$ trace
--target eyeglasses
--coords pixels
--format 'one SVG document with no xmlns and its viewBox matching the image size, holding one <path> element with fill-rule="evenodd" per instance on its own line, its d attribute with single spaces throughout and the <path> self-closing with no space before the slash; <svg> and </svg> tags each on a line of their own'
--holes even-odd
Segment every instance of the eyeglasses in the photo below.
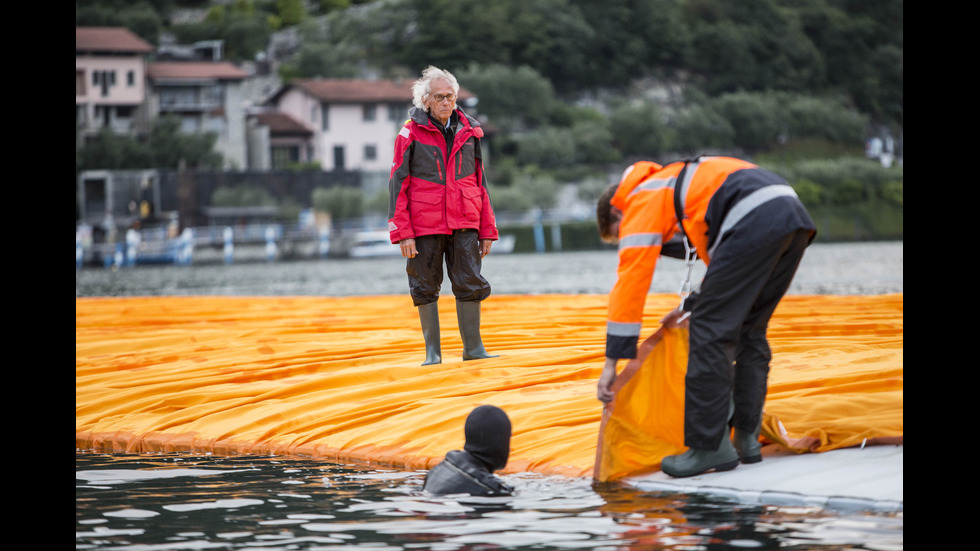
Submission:
<svg viewBox="0 0 980 551">
<path fill-rule="evenodd" d="M 456 96 L 455 94 L 432 94 L 431 96 L 437 103 L 441 103 L 445 100 L 449 100 L 451 102 L 455 100 Z"/>
</svg>

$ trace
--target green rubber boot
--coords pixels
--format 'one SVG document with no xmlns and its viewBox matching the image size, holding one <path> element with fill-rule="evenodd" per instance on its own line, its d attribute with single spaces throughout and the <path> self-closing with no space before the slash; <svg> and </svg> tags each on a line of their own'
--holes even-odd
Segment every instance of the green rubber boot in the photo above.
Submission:
<svg viewBox="0 0 980 551">
<path fill-rule="evenodd" d="M 746 464 L 759 462 L 762 460 L 761 453 L 762 446 L 759 440 L 760 429 L 761 427 L 752 432 L 742 430 L 736 427 L 732 438 L 732 442 L 740 458 L 741 462 Z"/>
<path fill-rule="evenodd" d="M 713 470 L 717 472 L 732 470 L 740 464 L 739 456 L 732 443 L 728 438 L 723 438 L 721 444 L 717 450 L 713 451 L 690 448 L 685 453 L 665 457 L 661 464 L 661 470 L 672 477 L 679 478 L 694 476 Z"/>
<path fill-rule="evenodd" d="M 437 302 L 425 304 L 418 307 L 423 336 L 425 342 L 426 356 L 425 360 L 421 365 L 441 364 L 441 352 L 440 333 L 439 316 Z"/>
<path fill-rule="evenodd" d="M 463 360 L 484 359 L 498 357 L 498 355 L 491 355 L 485 350 L 480 333 L 481 303 L 477 301 L 456 301 L 457 317 L 463 344 Z"/>
</svg>

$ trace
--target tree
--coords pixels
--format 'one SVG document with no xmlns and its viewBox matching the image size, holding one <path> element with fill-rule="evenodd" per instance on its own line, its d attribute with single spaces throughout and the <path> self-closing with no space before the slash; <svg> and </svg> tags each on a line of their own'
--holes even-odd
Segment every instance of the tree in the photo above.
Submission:
<svg viewBox="0 0 980 551">
<path fill-rule="evenodd" d="M 751 152 L 763 150 L 778 142 L 785 131 L 785 117 L 780 103 L 772 98 L 762 94 L 754 94 L 746 92 L 724 94 L 710 101 L 709 106 L 725 118 L 735 131 L 734 144 Z"/>
<path fill-rule="evenodd" d="M 122 0 L 76 0 L 76 26 L 124 27 L 152 44 L 158 44 L 160 34 L 163 28 L 163 19 L 159 10 L 148 1 L 133 2 Z"/>
<path fill-rule="evenodd" d="M 183 164 L 188 168 L 220 168 L 222 164 L 222 155 L 212 150 L 218 137 L 214 132 L 192 133 L 185 133 L 180 130 L 180 120 L 174 117 L 165 117 L 157 120 L 152 129 L 146 145 L 152 153 L 153 162 L 151 166 L 163 168 L 177 168 Z"/>
<path fill-rule="evenodd" d="M 525 65 L 514 68 L 499 64 L 484 66 L 472 64 L 465 70 L 461 71 L 456 75 L 461 85 L 476 94 L 480 101 L 479 112 L 507 132 L 524 128 L 538 126 L 547 123 L 552 104 L 556 102 L 553 89 L 549 81 L 532 68 Z"/>
<path fill-rule="evenodd" d="M 187 134 L 181 132 L 179 119 L 173 118 L 165 118 L 155 121 L 149 137 L 144 141 L 128 136 L 120 136 L 108 129 L 103 129 L 83 146 L 78 153 L 76 170 L 97 170 L 161 168 L 177 168 L 182 165 L 190 168 L 220 168 L 222 164 L 222 154 L 213 151 L 217 136 L 213 133 Z"/>
<path fill-rule="evenodd" d="M 729 149 L 734 145 L 735 135 L 735 130 L 726 118 L 717 112 L 704 104 L 696 104 L 680 111 L 672 118 L 670 126 L 672 139 L 668 146 L 670 150 L 692 156 L 712 150 L 720 150 Z"/>
<path fill-rule="evenodd" d="M 363 216 L 365 209 L 365 200 L 363 191 L 358 188 L 336 186 L 328 188 L 320 188 L 314 189 L 311 195 L 311 199 L 314 209 L 329 213 L 334 225 L 339 228 L 342 221 Z"/>
<path fill-rule="evenodd" d="M 626 156 L 638 155 L 647 157 L 658 155 L 664 151 L 666 143 L 666 123 L 659 106 L 646 101 L 637 103 L 623 103 L 615 108 L 610 115 L 610 126 L 614 131 L 615 143 L 620 152 Z"/>
<path fill-rule="evenodd" d="M 276 10 L 278 14 L 281 26 L 294 26 L 301 22 L 306 17 L 306 12 L 303 0 L 276 0 Z"/>
</svg>

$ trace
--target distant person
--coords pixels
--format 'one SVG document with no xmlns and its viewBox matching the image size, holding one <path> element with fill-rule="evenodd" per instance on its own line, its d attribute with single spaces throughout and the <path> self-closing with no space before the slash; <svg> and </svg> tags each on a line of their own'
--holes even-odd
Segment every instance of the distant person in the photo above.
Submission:
<svg viewBox="0 0 980 551">
<path fill-rule="evenodd" d="M 456 104 L 459 86 L 455 77 L 447 71 L 429 66 L 412 86 L 414 107 L 409 110 L 409 118 L 396 138 L 389 184 L 389 227 L 391 242 L 400 245 L 402 256 L 407 258 L 407 270 L 410 294 L 419 312 L 426 352 L 424 365 L 441 364 L 440 328 L 437 303 L 443 280 L 444 260 L 456 300 L 457 317 L 464 348 L 462 358 L 466 360 L 497 357 L 485 351 L 480 332 L 481 302 L 491 294 L 490 284 L 481 274 L 483 257 L 490 253 L 492 241 L 499 239 L 485 178 L 481 140 L 484 134 L 479 122 L 465 114 Z"/>
<path fill-rule="evenodd" d="M 505 412 L 496 406 L 484 405 L 476 408 L 468 415 L 464 425 L 465 443 L 463 450 L 455 450 L 448 452 L 443 461 L 431 469 L 425 479 L 423 490 L 435 494 L 468 494 L 476 496 L 493 496 L 510 495 L 514 490 L 492 473 L 503 468 L 507 463 L 510 451 L 511 423 Z"/>
<path fill-rule="evenodd" d="M 699 290 L 662 319 L 664 327 L 676 327 L 689 312 L 689 356 L 685 384 L 684 441 L 688 451 L 663 458 L 661 470 L 672 477 L 688 477 L 712 470 L 726 470 L 761 460 L 760 432 L 771 354 L 766 335 L 767 325 L 776 307 L 788 289 L 803 256 L 816 234 L 815 224 L 789 184 L 780 177 L 746 161 L 727 157 L 700 157 L 693 160 L 662 165 L 651 162 L 637 162 L 626 169 L 619 183 L 610 186 L 597 202 L 597 222 L 602 240 L 619 244 L 618 278 L 610 294 L 604 367 L 597 385 L 597 398 L 605 403 L 611 401 L 618 360 L 636 357 L 644 306 L 656 265 L 663 248 L 677 232 L 682 232 L 708 267 Z M 733 440 L 729 440 L 730 426 L 734 426 Z"/>
</svg>

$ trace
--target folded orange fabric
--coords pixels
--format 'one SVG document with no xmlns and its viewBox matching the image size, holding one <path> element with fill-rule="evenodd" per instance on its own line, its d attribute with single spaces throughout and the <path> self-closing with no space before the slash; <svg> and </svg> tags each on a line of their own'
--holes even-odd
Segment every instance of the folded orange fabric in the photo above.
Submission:
<svg viewBox="0 0 980 551">
<path fill-rule="evenodd" d="M 425 355 L 417 313 L 408 297 L 133 297 L 76 298 L 76 448 L 110 451 L 168 451 L 225 454 L 297 454 L 329 459 L 370 461 L 399 467 L 430 468 L 450 450 L 462 448 L 464 418 L 478 404 L 494 404 L 506 410 L 513 423 L 512 453 L 505 472 L 529 471 L 570 476 L 592 476 L 603 408 L 594 395 L 604 350 L 606 303 L 605 295 L 494 295 L 482 304 L 483 343 L 499 358 L 463 362 L 453 299 L 439 301 L 444 364 L 420 367 Z M 775 427 L 786 445 L 804 446 L 805 451 L 821 451 L 867 438 L 902 435 L 902 294 L 873 296 L 789 296 L 781 304 L 769 327 L 774 356 L 767 413 L 779 420 Z M 676 295 L 649 295 L 645 327 L 656 328 L 659 319 L 676 305 Z M 889 393 L 880 392 L 883 378 L 890 384 Z"/>
</svg>

